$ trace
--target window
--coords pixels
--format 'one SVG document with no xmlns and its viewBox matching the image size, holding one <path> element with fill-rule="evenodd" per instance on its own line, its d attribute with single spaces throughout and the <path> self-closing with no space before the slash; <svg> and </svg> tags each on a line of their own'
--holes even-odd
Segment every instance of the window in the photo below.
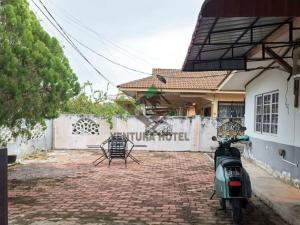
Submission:
<svg viewBox="0 0 300 225">
<path fill-rule="evenodd" d="M 220 104 L 219 102 L 218 113 L 218 117 L 221 118 L 243 118 L 245 113 L 245 108 L 244 103 L 237 103 L 239 102 L 233 103 L 225 102 L 221 102 Z"/>
<path fill-rule="evenodd" d="M 264 133 L 277 134 L 278 132 L 278 105 L 279 95 L 278 91 L 274 91 L 276 92 L 267 93 L 259 95 L 256 96 L 255 109 L 256 109 L 255 116 L 255 131 L 257 132 Z"/>
</svg>

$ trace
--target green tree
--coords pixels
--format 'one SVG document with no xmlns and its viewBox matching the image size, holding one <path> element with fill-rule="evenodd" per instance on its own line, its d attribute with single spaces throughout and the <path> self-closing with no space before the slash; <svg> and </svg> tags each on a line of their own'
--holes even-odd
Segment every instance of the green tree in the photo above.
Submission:
<svg viewBox="0 0 300 225">
<path fill-rule="evenodd" d="M 59 112 L 70 98 L 78 94 L 80 90 L 80 87 L 76 77 L 71 68 L 57 39 L 49 36 L 42 27 L 34 14 L 29 8 L 27 0 L 3 0 L 0 6 L 0 126 L 6 126 L 12 129 L 15 135 L 25 132 L 32 128 L 36 123 L 43 123 L 45 118 L 52 118 L 57 117 Z M 23 130 L 25 123 L 27 128 Z"/>
<path fill-rule="evenodd" d="M 104 118 L 109 124 L 111 129 L 113 126 L 113 122 L 112 120 L 114 116 L 124 119 L 126 119 L 129 115 L 133 115 L 139 110 L 137 106 L 134 105 L 134 100 L 129 99 L 124 97 L 120 97 L 114 101 L 112 101 L 107 98 L 107 94 L 101 91 L 94 91 L 91 83 L 87 82 L 81 87 L 81 91 L 79 95 L 73 98 L 68 101 L 63 109 L 64 113 L 76 114 L 80 114 L 82 115 L 86 114 L 90 114 Z M 131 105 L 134 110 L 129 111 L 127 106 L 128 104 Z"/>
</svg>

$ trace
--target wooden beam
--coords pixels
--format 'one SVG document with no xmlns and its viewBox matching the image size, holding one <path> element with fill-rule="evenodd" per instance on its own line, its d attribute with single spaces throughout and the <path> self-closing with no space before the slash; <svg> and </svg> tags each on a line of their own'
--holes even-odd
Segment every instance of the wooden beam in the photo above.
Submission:
<svg viewBox="0 0 300 225">
<path fill-rule="evenodd" d="M 164 96 L 163 95 L 162 93 L 160 96 L 167 104 L 171 105 L 170 101 Z"/>
<path fill-rule="evenodd" d="M 282 66 L 287 72 L 291 74 L 293 71 L 293 70 L 292 66 L 288 65 L 290 64 L 288 63 L 280 56 L 271 49 L 272 48 L 266 47 L 268 48 L 265 48 L 266 53 L 270 56 L 274 58 L 276 62 Z"/>
<path fill-rule="evenodd" d="M 254 77 L 249 81 L 246 83 L 245 88 L 245 90 L 250 83 L 251 83 L 263 74 L 266 70 L 266 68 L 265 68 Z M 283 57 L 290 51 L 291 47 L 289 47 L 282 56 Z M 266 67 L 270 67 L 274 65 L 276 61 L 275 60 Z"/>
</svg>

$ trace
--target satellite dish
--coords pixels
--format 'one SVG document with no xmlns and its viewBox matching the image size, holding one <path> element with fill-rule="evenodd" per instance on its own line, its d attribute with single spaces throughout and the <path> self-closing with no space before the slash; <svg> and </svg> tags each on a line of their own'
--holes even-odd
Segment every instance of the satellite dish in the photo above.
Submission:
<svg viewBox="0 0 300 225">
<path fill-rule="evenodd" d="M 158 74 L 156 76 L 159 81 L 165 84 L 167 83 L 166 79 L 162 76 Z"/>
</svg>

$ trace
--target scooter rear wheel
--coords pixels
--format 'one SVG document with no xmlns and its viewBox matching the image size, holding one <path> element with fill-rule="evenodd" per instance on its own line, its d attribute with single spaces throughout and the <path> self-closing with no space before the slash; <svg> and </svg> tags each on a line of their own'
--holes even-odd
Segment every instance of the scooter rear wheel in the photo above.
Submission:
<svg viewBox="0 0 300 225">
<path fill-rule="evenodd" d="M 232 199 L 231 203 L 232 207 L 232 217 L 234 224 L 241 224 L 243 216 L 242 211 L 242 207 L 240 199 Z"/>
</svg>

